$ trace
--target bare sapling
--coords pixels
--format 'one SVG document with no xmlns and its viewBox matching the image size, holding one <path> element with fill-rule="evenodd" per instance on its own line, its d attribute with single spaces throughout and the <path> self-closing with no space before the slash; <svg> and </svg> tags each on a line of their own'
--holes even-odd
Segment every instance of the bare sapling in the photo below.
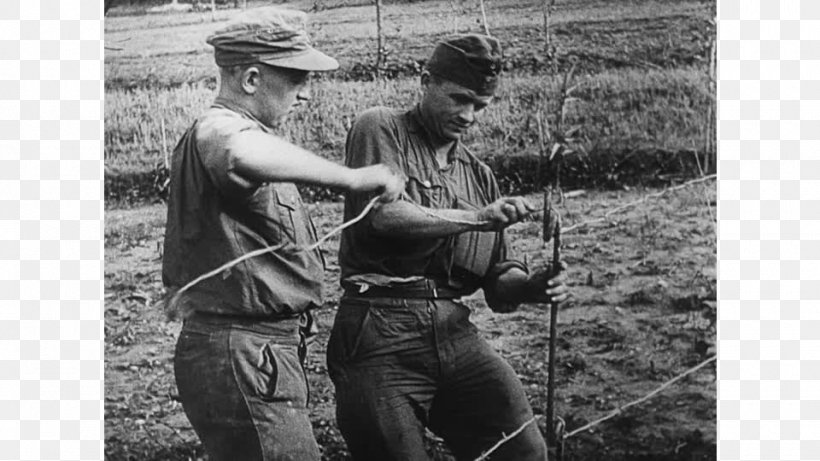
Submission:
<svg viewBox="0 0 820 461">
<path fill-rule="evenodd" d="M 539 186 L 544 190 L 545 208 L 547 196 L 547 187 L 543 183 L 542 169 L 547 165 L 549 177 L 549 189 L 558 194 L 559 203 L 563 203 L 564 195 L 561 186 L 561 172 L 564 156 L 571 155 L 577 152 L 585 153 L 586 149 L 583 145 L 581 134 L 582 124 L 568 126 L 567 120 L 568 104 L 580 100 L 573 95 L 581 83 L 571 85 L 576 68 L 577 63 L 573 63 L 572 67 L 564 74 L 560 88 L 558 102 L 552 118 L 554 122 L 550 124 L 548 116 L 541 111 L 537 113 L 539 144 Z"/>
</svg>

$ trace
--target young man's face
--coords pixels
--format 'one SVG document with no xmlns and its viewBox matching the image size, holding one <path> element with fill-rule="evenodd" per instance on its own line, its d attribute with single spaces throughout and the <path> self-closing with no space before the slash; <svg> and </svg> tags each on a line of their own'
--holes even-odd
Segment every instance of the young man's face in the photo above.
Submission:
<svg viewBox="0 0 820 461">
<path fill-rule="evenodd" d="M 258 103 L 256 116 L 264 123 L 269 126 L 275 126 L 297 107 L 310 99 L 309 84 L 309 71 L 281 68 L 265 65 L 260 65 L 260 74 L 255 97 Z"/>
<path fill-rule="evenodd" d="M 447 80 L 425 74 L 422 78 L 422 84 L 424 91 L 421 103 L 421 111 L 428 129 L 432 130 L 433 135 L 444 141 L 451 141 L 458 140 L 476 121 L 477 116 L 492 100 L 494 96 L 480 96 L 474 91 Z"/>
</svg>

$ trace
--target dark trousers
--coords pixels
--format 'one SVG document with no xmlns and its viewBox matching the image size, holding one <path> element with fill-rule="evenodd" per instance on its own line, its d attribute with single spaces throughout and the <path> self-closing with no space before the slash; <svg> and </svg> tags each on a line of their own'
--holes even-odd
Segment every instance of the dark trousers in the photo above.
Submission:
<svg viewBox="0 0 820 461">
<path fill-rule="evenodd" d="M 512 368 L 478 335 L 475 327 L 469 320 L 469 308 L 451 300 L 343 297 L 337 314 L 328 347 L 328 368 L 336 389 L 337 419 L 342 434 L 354 459 L 358 461 L 429 460 L 423 445 L 424 426 L 442 437 L 459 460 L 473 460 L 532 417 L 532 411 L 520 382 Z M 493 453 L 492 460 L 543 461 L 547 459 L 545 443 L 535 423 Z"/>
<path fill-rule="evenodd" d="M 177 343 L 174 363 L 176 380 L 184 411 L 204 446 L 211 461 L 233 461 L 278 460 L 307 461 L 319 459 L 319 449 L 312 432 L 307 407 L 307 384 L 302 364 L 305 351 L 304 341 L 300 338 L 298 320 L 261 321 L 195 314 L 185 321 Z"/>
</svg>

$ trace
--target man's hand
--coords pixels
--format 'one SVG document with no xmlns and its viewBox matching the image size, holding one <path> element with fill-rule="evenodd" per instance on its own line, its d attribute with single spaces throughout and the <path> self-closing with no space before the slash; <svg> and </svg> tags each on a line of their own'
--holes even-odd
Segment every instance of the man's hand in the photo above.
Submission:
<svg viewBox="0 0 820 461">
<path fill-rule="evenodd" d="M 570 298 L 570 294 L 569 289 L 565 283 L 564 275 L 566 268 L 566 264 L 561 261 L 561 270 L 556 277 L 552 277 L 553 271 L 551 265 L 534 271 L 530 274 L 526 282 L 523 297 L 523 302 L 534 302 L 547 303 L 552 302 L 560 304 Z"/>
<path fill-rule="evenodd" d="M 381 194 L 380 201 L 385 202 L 391 202 L 396 200 L 405 189 L 406 178 L 394 172 L 386 166 L 381 164 L 377 164 L 352 170 L 353 174 L 350 190 L 358 192 L 379 191 Z"/>
<path fill-rule="evenodd" d="M 498 231 L 523 220 L 533 212 L 537 210 L 535 207 L 521 197 L 502 197 L 478 211 L 477 216 L 477 220 L 486 223 L 481 230 L 490 231 Z"/>
</svg>

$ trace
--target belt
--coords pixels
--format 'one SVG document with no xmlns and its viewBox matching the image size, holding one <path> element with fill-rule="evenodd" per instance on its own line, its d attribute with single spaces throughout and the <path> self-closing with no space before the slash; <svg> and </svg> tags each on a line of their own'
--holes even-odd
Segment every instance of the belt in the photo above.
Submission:
<svg viewBox="0 0 820 461">
<path fill-rule="evenodd" d="M 308 310 L 290 317 L 274 317 L 248 316 L 233 314 L 220 314 L 203 311 L 194 311 L 187 320 L 215 325 L 230 326 L 239 325 L 250 329 L 258 333 L 280 335 L 286 332 L 293 334 L 293 338 L 301 345 L 312 342 L 318 331 L 311 312 Z"/>
<path fill-rule="evenodd" d="M 350 297 L 393 298 L 443 299 L 451 299 L 463 297 L 464 294 L 456 290 L 445 287 L 438 287 L 434 280 L 424 280 L 416 283 L 404 285 L 382 286 L 372 285 L 356 282 L 342 282 L 342 286 L 345 290 L 343 296 Z"/>
</svg>

